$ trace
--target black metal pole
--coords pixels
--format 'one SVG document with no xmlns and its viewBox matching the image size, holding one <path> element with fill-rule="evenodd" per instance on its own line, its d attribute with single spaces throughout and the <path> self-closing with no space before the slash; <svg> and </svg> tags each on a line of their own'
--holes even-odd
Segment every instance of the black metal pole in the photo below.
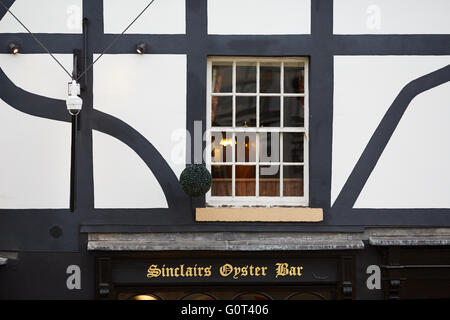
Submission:
<svg viewBox="0 0 450 320">
<path fill-rule="evenodd" d="M 71 148 L 71 163 L 70 186 L 70 212 L 74 212 L 75 208 L 76 196 L 76 146 L 77 124 L 77 120 L 78 116 L 76 115 L 72 115 L 72 125 Z"/>
</svg>

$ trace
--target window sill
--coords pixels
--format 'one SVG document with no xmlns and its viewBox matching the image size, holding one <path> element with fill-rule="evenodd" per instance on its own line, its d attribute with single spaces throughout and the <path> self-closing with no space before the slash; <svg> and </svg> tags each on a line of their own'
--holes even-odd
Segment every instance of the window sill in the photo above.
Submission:
<svg viewBox="0 0 450 320">
<path fill-rule="evenodd" d="M 305 207 L 289 208 L 278 207 L 264 208 L 260 207 L 240 208 L 220 208 L 209 207 L 205 208 L 196 208 L 196 221 L 199 222 L 319 222 L 323 221 L 323 208 L 309 208 Z"/>
</svg>

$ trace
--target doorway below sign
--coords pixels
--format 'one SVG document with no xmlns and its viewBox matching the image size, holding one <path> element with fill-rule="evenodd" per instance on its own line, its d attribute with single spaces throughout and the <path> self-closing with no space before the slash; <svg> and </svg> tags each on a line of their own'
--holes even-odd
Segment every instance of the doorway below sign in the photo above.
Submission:
<svg viewBox="0 0 450 320">
<path fill-rule="evenodd" d="M 336 286 L 331 286 L 324 285 L 322 286 L 281 286 L 277 287 L 269 286 L 244 286 L 187 287 L 132 287 L 116 288 L 116 299 L 123 300 L 234 300 L 238 301 L 243 300 L 333 300 L 337 298 Z"/>
</svg>

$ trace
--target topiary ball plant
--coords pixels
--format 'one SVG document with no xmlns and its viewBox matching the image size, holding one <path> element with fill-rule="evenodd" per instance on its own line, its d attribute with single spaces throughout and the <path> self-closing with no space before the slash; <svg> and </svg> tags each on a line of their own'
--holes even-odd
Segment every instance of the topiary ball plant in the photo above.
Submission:
<svg viewBox="0 0 450 320">
<path fill-rule="evenodd" d="M 208 192 L 211 186 L 212 182 L 212 178 L 210 173 L 206 167 L 202 164 L 190 164 L 182 171 L 180 178 L 180 183 L 181 187 L 186 194 L 192 197 L 198 197 L 202 196 Z"/>
</svg>

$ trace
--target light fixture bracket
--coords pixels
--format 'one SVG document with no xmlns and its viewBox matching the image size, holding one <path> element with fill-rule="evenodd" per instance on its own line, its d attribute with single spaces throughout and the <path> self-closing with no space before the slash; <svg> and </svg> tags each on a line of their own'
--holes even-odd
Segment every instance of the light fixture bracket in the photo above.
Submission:
<svg viewBox="0 0 450 320">
<path fill-rule="evenodd" d="M 8 47 L 9 47 L 9 52 L 14 55 L 18 54 L 20 51 L 20 47 L 17 43 L 13 42 L 11 42 Z"/>
<path fill-rule="evenodd" d="M 139 54 L 144 54 L 146 52 L 147 48 L 147 46 L 145 42 L 141 41 L 137 44 L 136 48 L 136 52 Z"/>
<path fill-rule="evenodd" d="M 71 115 L 78 115 L 82 109 L 82 105 L 83 101 L 79 96 L 81 92 L 80 88 L 80 84 L 75 80 L 71 80 L 73 81 L 68 83 L 68 96 L 66 100 L 66 103 L 68 111 Z"/>
</svg>

